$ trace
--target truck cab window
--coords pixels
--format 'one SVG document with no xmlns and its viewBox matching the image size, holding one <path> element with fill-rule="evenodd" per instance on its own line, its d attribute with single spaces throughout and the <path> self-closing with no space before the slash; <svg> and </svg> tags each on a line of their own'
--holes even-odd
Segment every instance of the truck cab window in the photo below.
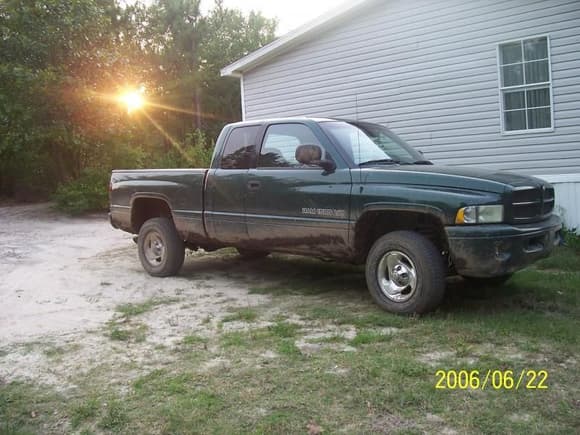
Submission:
<svg viewBox="0 0 580 435">
<path fill-rule="evenodd" d="M 255 159 L 256 153 L 256 137 L 260 126 L 249 126 L 245 127 L 234 128 L 229 136 L 222 155 L 220 166 L 223 169 L 249 169 Z"/>
<path fill-rule="evenodd" d="M 257 166 L 261 168 L 282 167 L 292 168 L 293 167 L 304 167 L 295 158 L 297 146 L 304 145 L 317 145 L 322 147 L 319 141 L 309 127 L 302 124 L 277 124 L 269 127 L 266 132 L 260 154 Z M 327 154 L 325 158 L 330 158 Z"/>
</svg>

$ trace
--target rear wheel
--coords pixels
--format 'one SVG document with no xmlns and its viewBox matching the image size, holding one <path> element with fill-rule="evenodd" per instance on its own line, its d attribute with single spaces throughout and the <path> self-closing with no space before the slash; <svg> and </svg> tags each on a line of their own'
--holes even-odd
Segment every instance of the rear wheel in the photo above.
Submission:
<svg viewBox="0 0 580 435">
<path fill-rule="evenodd" d="M 436 308 L 442 300 L 445 289 L 445 269 L 442 255 L 431 241 L 417 233 L 409 231 L 397 231 L 383 236 L 376 241 L 372 247 L 367 258 L 366 267 L 366 282 L 372 297 L 379 306 L 389 312 L 406 314 L 427 312 Z"/>
<path fill-rule="evenodd" d="M 269 255 L 270 253 L 266 251 L 264 251 L 242 248 L 236 248 L 240 256 L 244 259 L 250 260 L 263 258 Z"/>
<path fill-rule="evenodd" d="M 183 240 L 180 237 L 171 220 L 167 218 L 154 218 L 146 221 L 142 226 L 139 232 L 138 243 L 139 258 L 144 269 L 152 276 L 161 277 L 176 275 L 182 266 L 184 261 L 185 248 Z"/>
</svg>

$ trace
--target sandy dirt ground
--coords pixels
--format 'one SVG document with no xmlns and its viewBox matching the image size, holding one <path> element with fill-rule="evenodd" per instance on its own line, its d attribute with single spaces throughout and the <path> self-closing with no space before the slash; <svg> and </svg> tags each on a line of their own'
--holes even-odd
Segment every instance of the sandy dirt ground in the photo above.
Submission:
<svg viewBox="0 0 580 435">
<path fill-rule="evenodd" d="M 213 327 L 235 307 L 254 306 L 268 302 L 269 296 L 248 294 L 248 288 L 261 277 L 244 277 L 245 264 L 231 255 L 229 259 L 219 255 L 188 255 L 181 276 L 161 279 L 148 276 L 140 265 L 132 236 L 112 228 L 104 215 L 70 218 L 52 211 L 49 204 L 0 206 L 0 356 L 0 381 L 25 380 L 42 382 L 65 388 L 67 379 L 71 372 L 88 370 L 93 366 L 107 360 L 142 360 L 144 370 L 164 363 L 153 359 L 149 351 L 156 346 L 170 345 L 190 333 L 210 335 Z M 114 344 L 106 335 L 107 324 L 118 316 L 114 309 L 124 303 L 138 304 L 150 300 L 172 300 L 141 317 L 149 330 L 146 343 L 126 350 L 122 343 Z M 50 364 L 45 355 L 51 348 L 75 347 L 75 352 L 67 352 L 67 358 L 59 365 Z M 227 328 L 244 327 L 229 321 Z"/>
</svg>

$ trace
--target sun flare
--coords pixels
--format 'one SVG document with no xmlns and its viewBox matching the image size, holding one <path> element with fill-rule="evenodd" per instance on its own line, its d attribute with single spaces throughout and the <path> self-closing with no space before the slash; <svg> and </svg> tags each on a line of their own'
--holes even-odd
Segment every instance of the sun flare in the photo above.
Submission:
<svg viewBox="0 0 580 435">
<path fill-rule="evenodd" d="M 128 91 L 124 93 L 119 96 L 119 101 L 127 107 L 128 113 L 141 109 L 145 104 L 145 100 L 143 96 L 144 90 L 143 88 L 139 88 L 141 89 Z"/>
</svg>

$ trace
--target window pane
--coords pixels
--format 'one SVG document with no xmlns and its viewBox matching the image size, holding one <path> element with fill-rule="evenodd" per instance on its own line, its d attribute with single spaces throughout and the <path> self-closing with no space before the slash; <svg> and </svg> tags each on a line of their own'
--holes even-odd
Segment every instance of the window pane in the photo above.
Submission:
<svg viewBox="0 0 580 435">
<path fill-rule="evenodd" d="M 527 63 L 525 65 L 526 80 L 526 84 L 538 83 L 550 81 L 549 80 L 548 60 L 543 61 L 538 61 Z"/>
<path fill-rule="evenodd" d="M 550 97 L 549 88 L 540 88 L 542 89 L 527 90 L 527 106 L 530 108 L 535 107 L 546 106 L 550 106 Z"/>
<path fill-rule="evenodd" d="M 500 46 L 500 61 L 502 65 L 520 62 L 522 61 L 521 43 L 519 42 L 504 44 Z"/>
<path fill-rule="evenodd" d="M 292 167 L 301 166 L 295 157 L 297 147 L 300 145 L 320 145 L 320 143 L 309 127 L 301 124 L 281 124 L 269 126 L 262 147 L 259 158 L 258 167 Z"/>
<path fill-rule="evenodd" d="M 516 111 L 504 112 L 505 118 L 505 131 L 520 130 L 525 130 L 526 128 L 525 110 L 518 110 Z"/>
<path fill-rule="evenodd" d="M 524 60 L 528 61 L 536 59 L 547 59 L 548 57 L 547 38 L 543 37 L 544 38 L 539 38 L 531 39 L 524 41 Z"/>
<path fill-rule="evenodd" d="M 550 108 L 542 108 L 538 109 L 528 109 L 528 120 L 530 129 L 547 128 L 551 128 L 551 115 Z"/>
<path fill-rule="evenodd" d="M 508 92 L 504 93 L 504 109 L 506 110 L 517 109 L 521 109 L 525 108 L 525 104 L 524 91 L 520 91 L 516 92 Z"/>
<path fill-rule="evenodd" d="M 502 67 L 503 86 L 507 86 L 522 85 L 523 83 L 523 73 L 522 64 L 516 64 L 514 65 L 506 66 Z"/>
<path fill-rule="evenodd" d="M 226 169 L 248 169 L 255 159 L 256 149 L 256 136 L 260 126 L 252 126 L 250 127 L 240 127 L 233 130 L 227 140 L 221 161 L 221 168 Z"/>
</svg>

